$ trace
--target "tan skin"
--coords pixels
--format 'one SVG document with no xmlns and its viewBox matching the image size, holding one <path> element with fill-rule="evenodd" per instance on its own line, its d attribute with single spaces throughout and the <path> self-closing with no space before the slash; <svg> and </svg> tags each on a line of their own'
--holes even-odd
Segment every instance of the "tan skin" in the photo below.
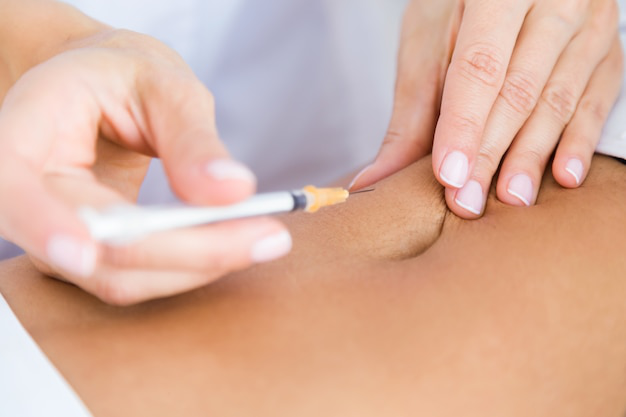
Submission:
<svg viewBox="0 0 626 417">
<path fill-rule="evenodd" d="M 613 159 L 596 156 L 584 187 L 566 191 L 547 174 L 536 207 L 516 209 L 497 200 L 492 189 L 487 214 L 478 221 L 463 221 L 447 210 L 442 189 L 433 176 L 429 157 L 376 185 L 375 192 L 355 196 L 344 205 L 312 215 L 292 215 L 285 219 L 294 236 L 294 251 L 285 259 L 233 275 L 188 294 L 124 308 L 107 305 L 76 287 L 43 277 L 25 258 L 0 263 L 0 290 L 24 325 L 96 416 L 220 415 L 251 416 L 389 415 L 456 416 L 623 416 L 626 409 L 626 220 L 626 167 Z"/>
</svg>

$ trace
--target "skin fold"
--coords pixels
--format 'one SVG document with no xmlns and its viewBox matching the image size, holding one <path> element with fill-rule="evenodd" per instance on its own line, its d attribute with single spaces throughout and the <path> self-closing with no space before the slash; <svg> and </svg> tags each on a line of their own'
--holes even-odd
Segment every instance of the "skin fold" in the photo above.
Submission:
<svg viewBox="0 0 626 417">
<path fill-rule="evenodd" d="M 575 190 L 564 190 L 546 173 L 536 207 L 515 208 L 498 201 L 492 189 L 485 217 L 475 221 L 463 221 L 447 209 L 442 188 L 432 175 L 430 158 L 425 158 L 374 186 L 376 191 L 353 196 L 346 204 L 314 214 L 293 214 L 284 218 L 294 237 L 293 252 L 285 259 L 238 273 L 190 293 L 129 307 L 110 307 L 77 287 L 42 276 L 24 257 L 0 263 L 0 290 L 28 331 L 96 416 L 222 415 L 235 416 L 403 415 L 470 416 L 623 416 L 626 409 L 626 220 L 626 167 L 613 159 L 596 156 L 585 185 Z"/>
</svg>

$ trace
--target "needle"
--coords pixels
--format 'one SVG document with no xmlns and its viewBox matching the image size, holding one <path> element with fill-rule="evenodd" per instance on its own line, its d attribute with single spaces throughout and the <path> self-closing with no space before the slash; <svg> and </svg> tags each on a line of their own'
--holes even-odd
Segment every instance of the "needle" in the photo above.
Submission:
<svg viewBox="0 0 626 417">
<path fill-rule="evenodd" d="M 375 188 L 370 188 L 372 189 L 366 189 L 353 192 L 350 192 L 350 195 L 364 193 L 375 191 Z"/>
</svg>

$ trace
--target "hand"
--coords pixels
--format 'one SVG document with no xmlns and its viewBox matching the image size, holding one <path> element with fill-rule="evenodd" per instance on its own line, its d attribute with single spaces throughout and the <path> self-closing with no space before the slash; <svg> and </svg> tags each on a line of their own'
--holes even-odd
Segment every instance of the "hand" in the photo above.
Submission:
<svg viewBox="0 0 626 417">
<path fill-rule="evenodd" d="M 24 74 L 8 93 L 0 110 L 0 234 L 24 248 L 42 271 L 72 282 L 110 303 L 126 304 L 177 293 L 201 286 L 229 272 L 278 257 L 289 251 L 291 240 L 283 225 L 273 219 L 254 219 L 166 233 L 124 247 L 102 246 L 93 241 L 77 215 L 77 207 L 86 205 L 101 207 L 135 200 L 152 156 L 161 157 L 173 190 L 185 201 L 194 204 L 225 204 L 240 200 L 255 192 L 255 178 L 248 169 L 230 159 L 216 132 L 212 97 L 175 53 L 151 38 L 126 31 L 107 31 L 55 56 Z"/>
<path fill-rule="evenodd" d="M 482 214 L 490 185 L 501 163 L 497 184 L 497 196 L 504 203 L 521 206 L 534 205 L 545 168 L 555 148 L 556 152 L 552 166 L 554 177 L 563 187 L 574 188 L 580 186 L 587 175 L 592 156 L 611 108 L 619 94 L 622 70 L 622 54 L 618 33 L 618 10 L 615 0 L 449 0 L 440 2 L 413 0 L 406 11 L 403 27 L 393 116 L 384 142 L 374 163 L 355 178 L 352 188 L 361 188 L 379 180 L 417 160 L 432 150 L 434 174 L 446 188 L 446 200 L 451 210 L 461 217 L 476 218 Z"/>
</svg>

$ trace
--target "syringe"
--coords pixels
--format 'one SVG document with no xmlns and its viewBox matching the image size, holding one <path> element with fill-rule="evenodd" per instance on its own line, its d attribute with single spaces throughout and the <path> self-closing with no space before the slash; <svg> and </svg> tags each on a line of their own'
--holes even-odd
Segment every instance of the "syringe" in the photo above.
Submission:
<svg viewBox="0 0 626 417">
<path fill-rule="evenodd" d="M 80 216 L 87 226 L 91 235 L 94 240 L 111 244 L 121 244 L 136 240 L 151 234 L 169 230 L 244 218 L 301 210 L 312 213 L 323 207 L 345 202 L 349 196 L 349 192 L 342 188 L 317 188 L 313 186 L 307 186 L 300 190 L 277 192 L 258 194 L 240 203 L 226 206 L 198 207 L 189 206 L 175 207 L 142 207 L 130 205 L 122 205 L 111 207 L 102 211 L 91 208 L 82 208 L 79 212 Z"/>
</svg>

